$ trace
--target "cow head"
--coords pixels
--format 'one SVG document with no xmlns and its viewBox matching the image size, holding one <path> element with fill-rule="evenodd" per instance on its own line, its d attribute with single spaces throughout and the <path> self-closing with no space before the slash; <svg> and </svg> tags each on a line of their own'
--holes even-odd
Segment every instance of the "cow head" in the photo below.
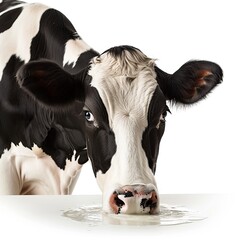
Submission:
<svg viewBox="0 0 240 240">
<path fill-rule="evenodd" d="M 22 67 L 17 74 L 17 78 L 21 87 L 45 105 L 57 110 L 69 106 L 75 101 L 81 101 L 84 105 L 81 116 L 85 118 L 86 130 L 86 143 L 89 157 L 98 183 L 103 193 L 103 209 L 108 212 L 123 213 L 157 213 L 159 209 L 159 201 L 156 182 L 154 177 L 160 141 L 163 135 L 165 127 L 165 118 L 169 110 L 166 101 L 170 100 L 176 103 L 191 104 L 205 97 L 222 79 L 222 70 L 217 64 L 206 61 L 189 61 L 172 75 L 166 73 L 159 69 L 153 60 L 149 58 L 136 48 L 128 46 L 113 47 L 92 60 L 88 68 L 75 75 L 71 75 L 55 63 L 47 61 L 36 61 L 30 62 Z"/>
</svg>

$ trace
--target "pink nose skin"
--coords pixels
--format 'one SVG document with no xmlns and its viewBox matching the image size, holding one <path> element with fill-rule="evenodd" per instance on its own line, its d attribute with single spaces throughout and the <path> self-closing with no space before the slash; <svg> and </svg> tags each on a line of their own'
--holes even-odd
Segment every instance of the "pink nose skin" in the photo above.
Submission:
<svg viewBox="0 0 240 240">
<path fill-rule="evenodd" d="M 114 213 L 118 214 L 122 213 L 127 214 L 157 214 L 159 210 L 159 205 L 158 196 L 154 188 L 146 185 L 127 185 L 123 187 L 114 191 L 109 200 L 110 206 Z"/>
</svg>

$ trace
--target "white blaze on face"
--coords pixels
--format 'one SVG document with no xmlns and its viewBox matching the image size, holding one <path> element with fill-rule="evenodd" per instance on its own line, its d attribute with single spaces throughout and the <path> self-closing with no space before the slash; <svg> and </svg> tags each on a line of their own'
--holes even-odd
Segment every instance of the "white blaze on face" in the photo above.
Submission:
<svg viewBox="0 0 240 240">
<path fill-rule="evenodd" d="M 88 74 L 92 76 L 91 85 L 96 88 L 107 110 L 110 127 L 114 133 L 117 148 L 111 162 L 111 167 L 104 175 L 100 170 L 97 174 L 97 180 L 100 187 L 103 192 L 103 208 L 108 208 L 108 199 L 114 190 L 125 185 L 138 184 L 152 184 L 156 187 L 154 176 L 148 165 L 148 161 L 144 150 L 142 146 L 142 139 L 143 133 L 148 124 L 148 109 L 154 92 L 157 86 L 156 75 L 154 69 L 154 61 L 148 58 L 139 51 L 133 54 L 125 51 L 125 57 L 115 58 L 109 53 L 105 53 L 99 57 L 94 59 L 91 69 Z"/>
</svg>

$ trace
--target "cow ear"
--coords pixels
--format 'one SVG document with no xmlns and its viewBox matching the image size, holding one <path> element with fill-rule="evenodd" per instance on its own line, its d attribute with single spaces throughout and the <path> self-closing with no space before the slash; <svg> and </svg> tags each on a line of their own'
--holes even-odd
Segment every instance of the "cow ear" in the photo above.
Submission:
<svg viewBox="0 0 240 240">
<path fill-rule="evenodd" d="M 177 103 L 190 104 L 194 103 L 202 99 L 218 84 L 222 82 L 223 72 L 219 65 L 215 63 L 207 61 L 189 61 L 182 66 L 173 74 L 168 74 L 156 67 L 155 69 L 157 74 L 157 80 L 163 92 L 168 100 L 171 100 Z"/>
<path fill-rule="evenodd" d="M 39 61 L 33 61 L 28 63 L 24 65 L 18 70 L 17 75 L 17 80 L 21 88 L 36 99 L 48 106 L 60 106 L 69 105 L 80 97 L 83 87 L 81 87 L 81 84 L 84 73 L 80 73 L 76 75 L 72 75 L 64 70 L 64 69 L 55 63 L 50 61 L 43 60 Z"/>
</svg>

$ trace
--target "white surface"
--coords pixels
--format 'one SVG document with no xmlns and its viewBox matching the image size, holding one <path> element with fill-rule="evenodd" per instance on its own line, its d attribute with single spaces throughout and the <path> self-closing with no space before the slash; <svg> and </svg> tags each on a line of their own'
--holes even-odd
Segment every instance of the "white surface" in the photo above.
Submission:
<svg viewBox="0 0 240 240">
<path fill-rule="evenodd" d="M 78 222 L 62 216 L 63 211 L 76 208 L 82 206 L 87 206 L 101 203 L 101 196 L 37 196 L 0 196 L 0 217 L 1 235 L 1 239 L 51 239 L 85 239 L 86 235 L 90 239 L 100 239 L 101 236 L 103 240 L 112 239 L 130 239 L 132 236 L 135 239 L 162 239 L 166 240 L 183 239 L 185 240 L 192 239 L 196 240 L 201 239 L 229 239 L 234 240 L 240 238 L 239 227 L 239 197 L 232 195 L 161 195 L 161 203 L 172 205 L 182 205 L 193 210 L 198 211 L 208 218 L 206 219 L 192 223 L 172 226 L 160 226 L 154 225 L 136 226 L 124 225 L 96 225 Z"/>
<path fill-rule="evenodd" d="M 192 107 L 185 109 L 171 107 L 172 115 L 168 115 L 167 120 L 166 131 L 162 139 L 156 175 L 160 193 L 235 193 L 240 181 L 238 162 L 240 158 L 238 138 L 240 134 L 239 93 L 240 84 L 239 77 L 240 36 L 238 32 L 240 19 L 238 0 L 222 1 L 205 0 L 199 1 L 185 0 L 181 1 L 175 0 L 152 0 L 148 1 L 142 0 L 135 1 L 123 0 L 119 1 L 105 0 L 94 0 L 82 1 L 70 0 L 66 1 L 46 0 L 37 0 L 62 11 L 70 19 L 80 35 L 90 46 L 101 52 L 115 45 L 128 44 L 139 48 L 150 57 L 159 59 L 158 66 L 167 72 L 171 73 L 178 69 L 182 64 L 191 59 L 204 59 L 217 62 L 224 69 L 224 81 L 207 99 Z M 89 163 L 83 170 L 74 193 L 79 194 L 100 194 Z"/>
</svg>

